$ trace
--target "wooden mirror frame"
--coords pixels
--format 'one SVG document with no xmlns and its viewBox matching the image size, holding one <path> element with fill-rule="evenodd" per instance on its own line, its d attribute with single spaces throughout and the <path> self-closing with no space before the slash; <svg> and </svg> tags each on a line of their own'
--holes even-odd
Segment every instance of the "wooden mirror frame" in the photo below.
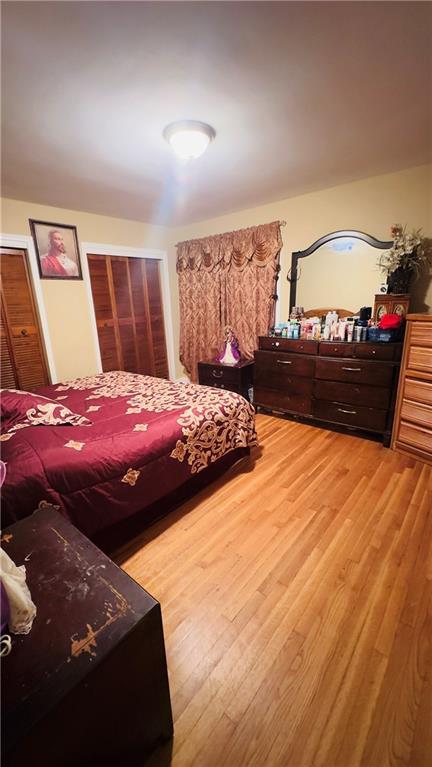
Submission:
<svg viewBox="0 0 432 767">
<path fill-rule="evenodd" d="M 361 240 L 378 249 L 385 250 L 390 249 L 393 245 L 393 241 L 381 241 L 366 233 L 355 230 L 339 230 L 325 235 L 314 242 L 307 248 L 302 251 L 292 252 L 291 267 L 286 278 L 290 282 L 289 313 L 296 304 L 296 290 L 298 278 L 298 263 L 299 259 L 304 258 L 310 255 L 323 245 L 331 241 L 342 238 L 352 238 Z"/>
</svg>

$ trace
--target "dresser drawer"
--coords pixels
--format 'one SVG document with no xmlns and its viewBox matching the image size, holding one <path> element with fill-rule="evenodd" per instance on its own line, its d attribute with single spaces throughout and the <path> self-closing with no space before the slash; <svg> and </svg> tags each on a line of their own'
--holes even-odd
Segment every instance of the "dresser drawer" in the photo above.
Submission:
<svg viewBox="0 0 432 767">
<path fill-rule="evenodd" d="M 428 322 L 420 322 L 413 322 L 411 327 L 410 342 L 413 346 L 414 345 L 426 347 L 432 347 L 432 323 Z"/>
<path fill-rule="evenodd" d="M 407 377 L 405 381 L 404 392 L 403 391 L 404 398 L 418 402 L 421 402 L 432 405 L 432 382 L 427 382 Z"/>
<path fill-rule="evenodd" d="M 382 432 L 385 431 L 387 411 L 367 407 L 335 402 L 327 402 L 320 400 L 314 400 L 312 404 L 314 416 L 331 422 Z"/>
<path fill-rule="evenodd" d="M 316 378 L 320 379 L 347 382 L 364 383 L 374 385 L 389 386 L 392 380 L 393 366 L 384 362 L 360 361 L 356 359 L 338 360 L 331 359 L 317 358 L 316 363 Z"/>
<path fill-rule="evenodd" d="M 376 408 L 386 409 L 389 405 L 391 392 L 389 388 L 359 384 L 342 383 L 330 381 L 318 380 L 314 382 L 314 395 L 316 399 L 348 403 L 356 405 L 361 405 Z"/>
<path fill-rule="evenodd" d="M 259 337 L 259 349 L 264 350 L 289 351 L 300 354 L 318 354 L 318 342 L 309 340 L 295 340 L 279 337 Z"/>
<path fill-rule="evenodd" d="M 403 399 L 402 403 L 400 416 L 402 420 L 412 421 L 421 426 L 424 426 L 432 429 L 432 406 L 425 404 L 412 401 L 408 399 Z"/>
<path fill-rule="evenodd" d="M 424 372 L 432 373 L 432 348 L 425 348 L 417 346 L 412 346 L 409 350 L 407 365 L 408 369 L 418 370 Z"/>
<path fill-rule="evenodd" d="M 208 385 L 212 385 L 216 383 L 233 384 L 239 384 L 240 380 L 240 369 L 235 367 L 229 367 L 213 366 L 209 364 L 198 363 L 199 380 L 200 384 Z"/>
<path fill-rule="evenodd" d="M 254 404 L 273 410 L 280 411 L 286 411 L 300 414 L 311 415 L 311 398 L 307 396 L 292 394 L 281 391 L 277 391 L 260 386 L 254 385 Z"/>
<path fill-rule="evenodd" d="M 337 342 L 324 342 L 320 342 L 319 349 L 319 355 L 329 357 L 352 357 L 353 353 L 354 347 L 353 343 Z"/>
<path fill-rule="evenodd" d="M 291 395 L 303 395 L 310 398 L 312 396 L 313 386 L 313 379 L 305 377 L 284 375 L 282 380 L 278 378 L 277 385 L 274 390 Z M 267 389 L 272 386 L 271 379 L 273 383 L 275 381 L 266 374 L 255 377 L 255 385 Z"/>
<path fill-rule="evenodd" d="M 209 382 L 200 381 L 200 384 L 206 386 L 234 392 L 234 393 L 243 394 L 243 392 L 239 384 L 235 383 L 228 382 L 222 383 L 224 382 L 207 381 Z"/>
<path fill-rule="evenodd" d="M 315 357 L 309 357 L 301 355 L 266 351 L 257 351 L 255 354 L 255 383 L 266 386 L 268 388 L 274 388 L 278 389 L 284 385 L 285 381 L 293 376 L 300 376 L 313 378 L 315 369 Z"/>
<path fill-rule="evenodd" d="M 362 343 L 344 342 L 320 342 L 319 349 L 319 355 L 329 357 L 336 357 L 368 359 L 374 360 L 376 359 L 390 361 L 400 356 L 401 344 L 361 342 Z"/>
<path fill-rule="evenodd" d="M 432 429 L 427 429 L 401 420 L 399 427 L 399 431 L 397 439 L 397 442 L 405 443 L 408 446 L 422 450 L 428 453 L 432 453 Z"/>
<path fill-rule="evenodd" d="M 395 357 L 395 347 L 393 344 L 383 343 L 355 343 L 355 356 L 360 359 L 385 360 L 392 361 Z M 399 344 L 398 347 L 400 349 Z"/>
</svg>

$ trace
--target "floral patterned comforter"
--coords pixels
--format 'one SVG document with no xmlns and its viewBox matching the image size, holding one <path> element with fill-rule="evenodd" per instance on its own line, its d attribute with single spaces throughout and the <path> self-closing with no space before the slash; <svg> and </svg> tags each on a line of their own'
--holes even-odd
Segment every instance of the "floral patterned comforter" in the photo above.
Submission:
<svg viewBox="0 0 432 767">
<path fill-rule="evenodd" d="M 257 444 L 253 408 L 242 396 L 228 391 L 123 372 L 115 371 L 42 388 L 38 393 L 56 400 L 90 420 L 90 425 L 38 425 L 16 430 L 2 442 L 2 459 L 7 463 L 7 475 L 2 490 L 3 527 L 26 516 L 47 503 L 54 505 L 88 536 L 142 509 L 163 497 L 230 451 Z"/>
</svg>

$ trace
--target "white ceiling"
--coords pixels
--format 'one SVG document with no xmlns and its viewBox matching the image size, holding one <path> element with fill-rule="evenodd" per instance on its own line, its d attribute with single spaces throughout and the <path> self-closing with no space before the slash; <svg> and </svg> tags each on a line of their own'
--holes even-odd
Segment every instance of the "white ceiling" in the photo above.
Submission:
<svg viewBox="0 0 432 767">
<path fill-rule="evenodd" d="M 4 2 L 3 7 L 3 186 L 3 196 L 169 225 L 190 222 L 365 177 L 425 163 L 432 159 L 432 3 L 424 2 Z M 206 121 L 216 128 L 217 138 L 203 157 L 185 166 L 178 165 L 161 135 L 165 124 L 184 118 Z"/>
</svg>

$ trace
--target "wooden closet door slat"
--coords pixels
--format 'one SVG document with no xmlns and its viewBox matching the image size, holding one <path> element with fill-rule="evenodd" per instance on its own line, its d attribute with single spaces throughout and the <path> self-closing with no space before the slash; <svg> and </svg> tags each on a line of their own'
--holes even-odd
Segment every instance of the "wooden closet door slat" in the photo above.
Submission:
<svg viewBox="0 0 432 767">
<path fill-rule="evenodd" d="M 1 253 L 1 289 L 4 306 L 4 319 L 7 325 L 11 349 L 11 360 L 14 364 L 17 384 L 20 389 L 31 390 L 49 384 L 49 378 L 39 321 L 33 296 L 29 271 L 27 265 L 27 254 L 25 250 L 2 248 Z"/>
<path fill-rule="evenodd" d="M 111 270 L 112 274 L 112 282 L 115 304 L 115 313 L 117 316 L 119 337 L 121 349 L 122 369 L 131 372 L 138 372 L 138 358 L 136 344 L 135 322 L 130 280 L 128 258 L 124 257 L 110 257 Z"/>
<path fill-rule="evenodd" d="M 139 372 L 138 369 L 135 336 L 135 327 L 133 322 L 121 320 L 119 323 L 119 331 L 122 349 L 123 363 L 122 369 L 129 372 Z"/>
<path fill-rule="evenodd" d="M 0 388 L 17 388 L 18 382 L 15 372 L 10 340 L 8 336 L 7 325 L 4 316 L 3 304 L 1 310 L 0 340 L 1 358 L 0 362 L 1 366 L 0 371 Z"/>
<path fill-rule="evenodd" d="M 109 257 L 89 255 L 88 262 L 98 336 L 103 371 L 117 370 L 121 368 L 119 352 L 119 343 L 113 311 L 111 295 L 109 272 Z"/>
<path fill-rule="evenodd" d="M 150 314 L 145 271 L 143 260 L 138 258 L 129 258 L 129 269 L 131 285 L 131 291 L 135 320 L 136 336 L 138 359 L 138 372 L 147 375 L 155 375 L 155 370 L 153 352 Z"/>
<path fill-rule="evenodd" d="M 119 319 L 131 318 L 132 312 L 131 297 L 129 287 L 127 259 L 122 257 L 110 257 L 113 284 L 117 315 Z"/>
<path fill-rule="evenodd" d="M 162 296 L 160 281 L 159 261 L 154 259 L 144 259 L 145 265 L 146 280 L 150 312 L 154 360 L 155 366 L 155 376 L 168 378 L 168 368 L 164 322 Z"/>
</svg>

